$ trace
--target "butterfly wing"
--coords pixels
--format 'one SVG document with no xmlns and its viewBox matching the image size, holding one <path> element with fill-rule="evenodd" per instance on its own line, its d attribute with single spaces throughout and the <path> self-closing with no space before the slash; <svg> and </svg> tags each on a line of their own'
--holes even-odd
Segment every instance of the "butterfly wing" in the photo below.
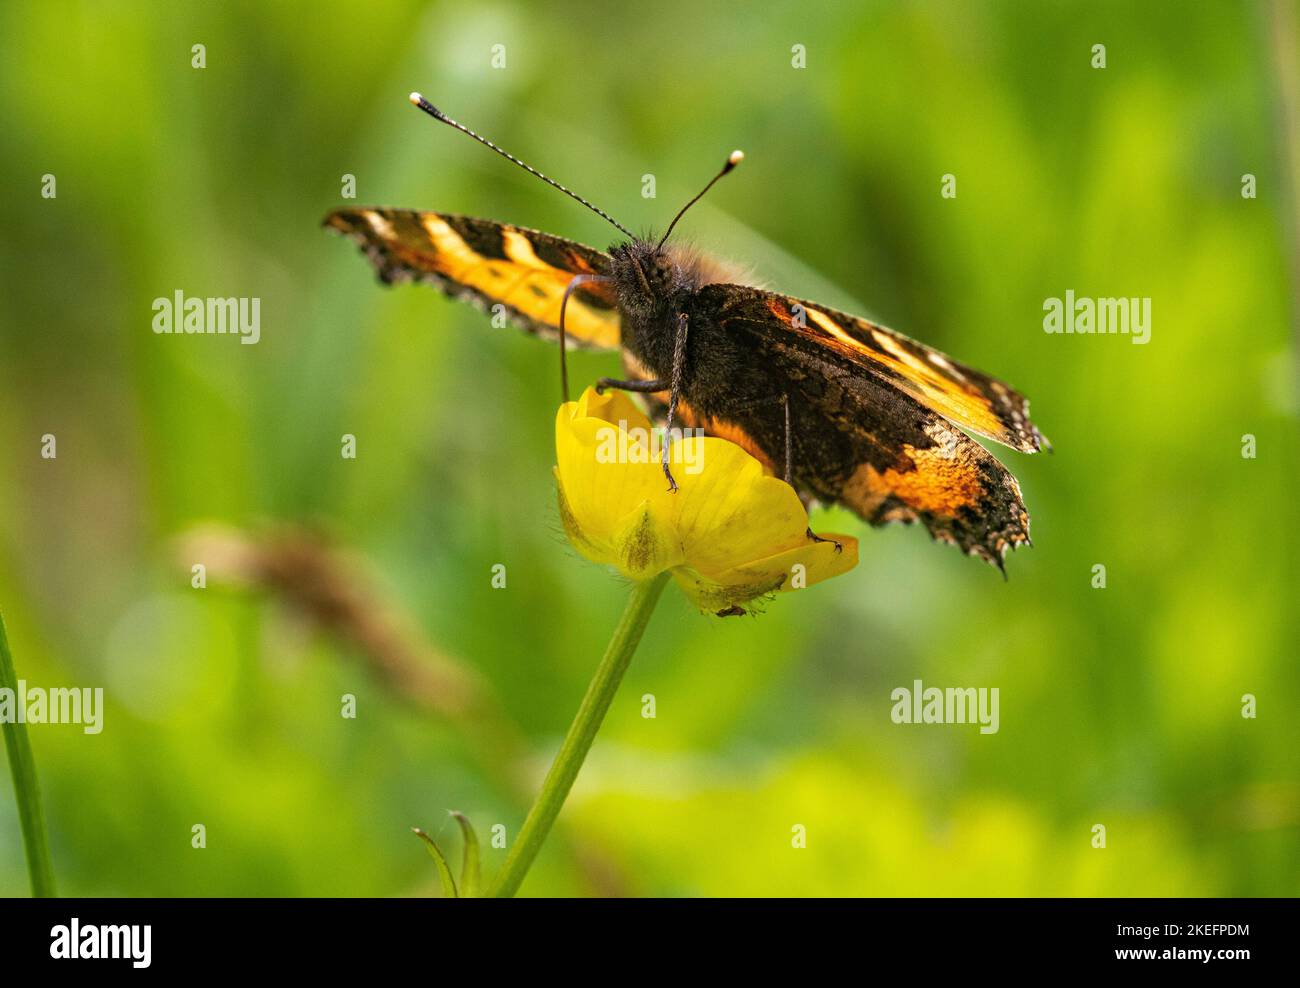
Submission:
<svg viewBox="0 0 1300 988">
<path fill-rule="evenodd" d="M 1047 441 L 1030 420 L 1027 399 L 1013 388 L 928 346 L 878 324 L 810 302 L 774 293 L 760 292 L 770 313 L 786 330 L 818 345 L 832 348 L 868 372 L 905 393 L 930 410 L 965 429 L 1022 452 L 1037 452 Z"/>
<path fill-rule="evenodd" d="M 795 486 L 825 501 L 845 504 L 871 524 L 922 521 L 933 537 L 1000 566 L 1007 549 L 1029 541 L 1029 520 L 1016 479 L 989 452 L 948 421 L 946 416 L 896 381 L 903 372 L 872 373 L 858 348 L 844 343 L 825 326 L 817 333 L 800 331 L 791 306 L 805 304 L 810 327 L 820 325 L 810 305 L 747 286 L 717 284 L 705 286 L 696 296 L 697 317 L 713 322 L 748 358 L 754 374 L 764 376 L 773 390 L 784 388 L 790 403 Z M 769 464 L 781 464 L 784 453 L 784 411 L 777 406 L 765 410 L 729 409 L 725 402 L 711 405 L 706 416 L 689 410 L 698 426 L 760 448 Z M 952 420 L 965 426 L 967 415 Z M 832 319 L 826 309 L 816 313 Z"/>
<path fill-rule="evenodd" d="M 414 210 L 360 207 L 335 210 L 326 216 L 323 225 L 349 237 L 361 247 L 385 284 L 405 280 L 429 282 L 450 296 L 471 302 L 490 313 L 496 305 L 516 325 L 538 335 L 553 337 L 558 333 L 561 302 L 568 283 L 578 274 L 604 275 L 609 273 L 610 257 L 590 247 L 537 231 L 476 218 Z M 620 344 L 620 318 L 612 288 L 600 283 L 584 283 L 570 296 L 565 321 L 566 335 L 575 345 L 596 349 L 616 349 Z"/>
</svg>

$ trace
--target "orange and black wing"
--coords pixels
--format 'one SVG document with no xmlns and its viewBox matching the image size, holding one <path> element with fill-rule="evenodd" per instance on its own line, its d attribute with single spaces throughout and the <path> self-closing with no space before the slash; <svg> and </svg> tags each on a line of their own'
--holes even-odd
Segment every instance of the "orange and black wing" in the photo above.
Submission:
<svg viewBox="0 0 1300 988">
<path fill-rule="evenodd" d="M 562 295 L 575 274 L 607 275 L 611 258 L 590 247 L 537 231 L 476 218 L 413 210 L 360 207 L 335 210 L 324 219 L 324 225 L 349 237 L 361 247 L 385 284 L 406 280 L 429 282 L 454 298 L 469 301 L 491 313 L 497 305 L 511 321 L 530 332 L 549 337 L 557 335 Z M 565 320 L 566 336 L 574 345 L 598 349 L 614 349 L 620 345 L 620 318 L 612 289 L 601 283 L 584 283 L 570 296 Z"/>
<path fill-rule="evenodd" d="M 948 542 L 1001 567 L 1006 550 L 1029 541 L 1029 520 L 1016 479 L 984 448 L 947 420 L 978 430 L 968 422 L 982 406 L 970 401 L 965 413 L 947 415 L 915 394 L 921 385 L 901 386 L 907 361 L 880 373 L 870 372 L 858 347 L 845 342 L 826 322 L 835 318 L 829 311 L 746 286 L 719 284 L 705 286 L 697 296 L 698 314 L 714 323 L 749 359 L 752 370 L 789 398 L 795 486 L 822 501 L 844 504 L 872 524 L 921 521 L 935 539 Z M 769 464 L 780 464 L 783 454 L 783 412 L 728 407 L 724 404 L 710 409 L 709 420 L 697 423 L 720 434 L 744 435 L 746 444 L 760 448 Z M 819 332 L 804 332 L 793 305 L 804 304 L 809 326 L 819 326 Z M 1026 431 L 1024 445 L 1037 433 Z"/>
<path fill-rule="evenodd" d="M 907 394 L 927 408 L 969 431 L 1022 452 L 1035 452 L 1048 443 L 1029 418 L 1028 400 L 1013 388 L 934 349 L 878 324 L 813 303 L 774 293 L 763 292 L 764 300 L 775 319 L 787 330 L 815 344 L 835 350 L 870 373 Z"/>
</svg>

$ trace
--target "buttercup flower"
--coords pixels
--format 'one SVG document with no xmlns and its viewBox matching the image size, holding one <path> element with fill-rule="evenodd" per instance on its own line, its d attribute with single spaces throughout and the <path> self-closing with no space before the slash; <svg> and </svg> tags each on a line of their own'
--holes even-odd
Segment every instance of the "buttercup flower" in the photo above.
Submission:
<svg viewBox="0 0 1300 988">
<path fill-rule="evenodd" d="M 573 545 L 590 560 L 614 566 L 624 577 L 643 582 L 667 570 L 690 599 L 703 610 L 724 614 L 740 613 L 744 605 L 771 593 L 799 589 L 848 571 L 857 564 L 857 539 L 843 535 L 823 536 L 834 541 L 817 542 L 808 535 L 808 515 L 794 490 L 780 479 L 766 474 L 761 463 L 734 443 L 720 438 L 686 434 L 670 444 L 670 465 L 679 490 L 670 493 L 662 470 L 658 438 L 649 420 L 622 391 L 601 395 L 589 387 L 578 401 L 562 404 L 556 419 L 557 474 L 562 522 Z"/>
</svg>

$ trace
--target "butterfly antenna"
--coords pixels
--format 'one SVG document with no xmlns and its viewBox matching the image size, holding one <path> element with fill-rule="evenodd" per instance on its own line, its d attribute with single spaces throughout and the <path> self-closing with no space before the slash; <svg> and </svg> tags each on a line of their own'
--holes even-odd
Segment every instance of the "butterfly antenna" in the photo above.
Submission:
<svg viewBox="0 0 1300 988">
<path fill-rule="evenodd" d="M 495 144 L 446 115 L 417 92 L 412 92 L 409 97 L 411 103 L 434 118 L 464 133 L 583 205 L 600 216 L 631 239 L 636 238 L 629 230 L 605 212 L 587 200 L 523 162 Z"/>
<path fill-rule="evenodd" d="M 711 189 L 716 182 L 735 168 L 744 158 L 743 151 L 735 150 L 731 154 L 722 168 L 701 191 L 682 208 L 674 218 L 657 246 L 656 251 L 661 249 L 677 223 L 688 210 Z"/>
</svg>

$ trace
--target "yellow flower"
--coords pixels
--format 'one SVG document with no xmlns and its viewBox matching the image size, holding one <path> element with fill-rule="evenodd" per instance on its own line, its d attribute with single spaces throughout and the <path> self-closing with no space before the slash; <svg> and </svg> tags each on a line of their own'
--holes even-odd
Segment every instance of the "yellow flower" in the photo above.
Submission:
<svg viewBox="0 0 1300 988">
<path fill-rule="evenodd" d="M 808 515 L 792 487 L 765 472 L 760 462 L 736 445 L 719 437 L 683 436 L 670 445 L 670 465 L 679 490 L 670 493 L 661 465 L 661 454 L 649 420 L 622 391 L 600 395 L 589 387 L 578 401 L 562 404 L 556 419 L 557 474 L 561 519 L 574 546 L 591 561 L 611 565 L 631 580 L 642 581 L 668 570 L 690 599 L 702 609 L 721 614 L 741 613 L 744 604 L 772 593 L 800 589 L 850 570 L 857 564 L 857 539 L 842 535 L 827 536 L 835 541 L 817 542 L 808 536 Z"/>
</svg>

